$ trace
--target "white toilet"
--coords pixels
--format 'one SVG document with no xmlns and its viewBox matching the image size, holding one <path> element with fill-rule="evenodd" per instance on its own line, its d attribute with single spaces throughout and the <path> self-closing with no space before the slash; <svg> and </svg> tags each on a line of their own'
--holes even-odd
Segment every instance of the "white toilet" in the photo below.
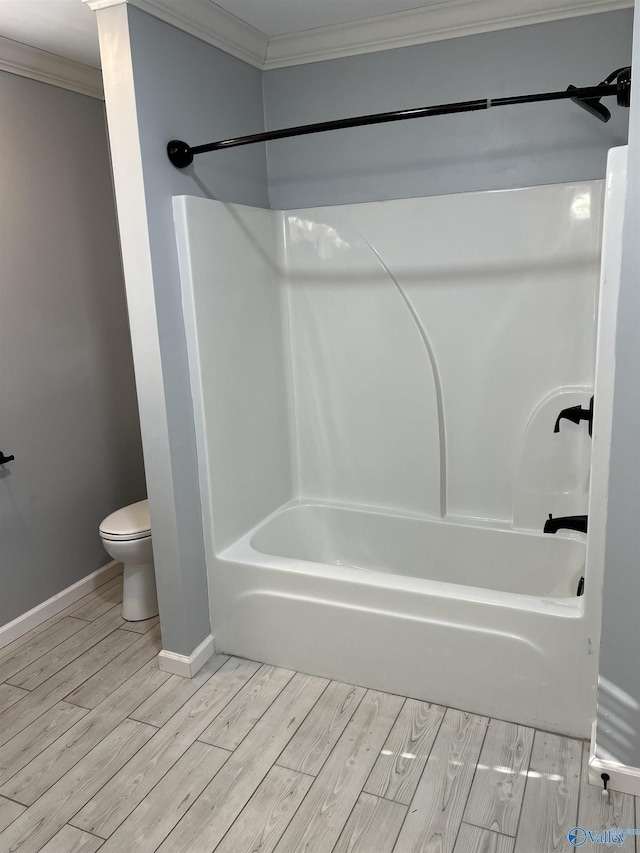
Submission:
<svg viewBox="0 0 640 853">
<path fill-rule="evenodd" d="M 112 558 L 124 564 L 122 617 L 128 621 L 138 621 L 148 619 L 158 614 L 158 608 L 148 501 L 144 500 L 118 510 L 105 518 L 98 529 L 105 549 Z"/>
</svg>

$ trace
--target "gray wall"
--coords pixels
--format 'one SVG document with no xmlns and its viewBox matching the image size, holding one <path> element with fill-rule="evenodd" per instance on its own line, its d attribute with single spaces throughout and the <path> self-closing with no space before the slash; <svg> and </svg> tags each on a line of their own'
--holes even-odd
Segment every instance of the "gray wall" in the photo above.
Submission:
<svg viewBox="0 0 640 853">
<path fill-rule="evenodd" d="M 199 157 L 186 172 L 177 171 L 166 158 L 166 142 L 179 137 L 193 144 L 233 135 L 263 130 L 261 72 L 193 37 L 127 5 L 130 42 L 152 266 L 169 440 L 169 458 L 146 458 L 148 470 L 150 465 L 171 468 L 177 542 L 166 548 L 160 538 L 169 534 L 169 525 L 163 526 L 159 513 L 156 566 L 165 649 L 188 655 L 209 635 L 209 612 L 193 419 L 171 198 L 182 193 L 268 207 L 265 154 L 263 146 Z M 163 500 L 151 488 L 152 475 L 149 471 L 152 524 Z M 180 569 L 163 555 L 177 552 Z M 153 424 L 145 424 L 143 411 L 143 429 L 153 430 Z"/>
<path fill-rule="evenodd" d="M 624 225 L 621 285 L 619 300 L 613 423 L 610 469 L 601 654 L 600 665 L 601 683 L 599 692 L 597 746 L 624 764 L 640 767 L 640 102 L 640 91 L 637 84 L 632 93 L 629 136 L 627 194 Z M 634 64 L 640 69 L 640 14 L 634 22 Z"/>
<path fill-rule="evenodd" d="M 614 109 L 611 122 L 602 124 L 571 103 L 560 102 L 496 108 L 488 112 L 448 116 L 339 131 L 268 143 L 267 151 L 270 205 L 278 209 L 534 185 L 604 177 L 608 148 L 626 143 L 627 119 L 625 111 Z M 564 89 L 568 85 L 595 85 L 615 68 L 630 63 L 632 10 L 623 10 L 433 43 L 269 71 L 263 77 L 267 129 L 369 113 L 456 101 Z"/>
<path fill-rule="evenodd" d="M 0 624 L 5 624 L 105 564 L 109 559 L 102 547 L 97 528 L 103 517 L 121 506 L 146 496 L 128 324 L 102 101 L 0 71 L 1 114 L 0 131 L 0 197 L 0 449 L 17 457 L 0 472 Z"/>
</svg>

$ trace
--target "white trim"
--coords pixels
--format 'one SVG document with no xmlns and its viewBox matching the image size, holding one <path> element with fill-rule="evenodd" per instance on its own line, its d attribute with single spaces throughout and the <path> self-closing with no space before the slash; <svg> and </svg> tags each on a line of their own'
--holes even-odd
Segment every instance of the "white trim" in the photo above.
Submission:
<svg viewBox="0 0 640 853">
<path fill-rule="evenodd" d="M 442 0 L 428 6 L 335 25 L 315 28 L 271 38 L 209 0 L 111 0 L 82 0 L 95 11 L 124 3 L 128 3 L 262 70 L 284 67 L 460 37 L 481 33 L 633 7 L 633 0 L 519 0 L 518 4 L 510 0 Z"/>
<path fill-rule="evenodd" d="M 101 71 L 91 67 L 10 39 L 0 36 L 0 70 L 26 77 L 98 99 L 104 100 Z"/>
<path fill-rule="evenodd" d="M 107 8 L 114 6 L 126 4 L 129 0 L 82 0 L 82 2 L 89 6 L 92 11 L 98 11 L 102 9 Z"/>
<path fill-rule="evenodd" d="M 151 256 L 150 235 L 140 139 L 140 126 L 134 80 L 129 11 L 124 4 L 101 10 L 96 16 L 102 57 L 109 139 L 132 345 L 145 459 L 145 468 L 150 504 L 154 548 L 156 552 L 156 570 L 161 621 L 172 625 L 174 635 L 198 637 L 210 630 L 209 620 L 193 635 L 193 615 L 175 590 L 180 590 L 184 582 L 178 569 L 181 559 L 178 538 L 172 465 L 166 463 L 170 453 L 168 424 Z M 196 670 L 212 652 L 212 648 L 187 663 L 187 675 Z M 175 656 L 164 651 L 159 662 L 172 673 L 170 662 Z M 196 639 L 185 640 L 181 648 L 188 648 Z M 172 578 L 165 584 L 161 583 L 163 572 Z M 179 655 L 177 661 L 185 671 L 184 661 Z"/>
<path fill-rule="evenodd" d="M 178 3 L 173 0 L 82 0 L 94 11 L 125 3 L 132 5 L 173 26 L 198 38 L 258 68 L 263 69 L 269 38 L 264 34 L 219 6 L 210 0 L 182 0 Z"/>
<path fill-rule="evenodd" d="M 158 655 L 158 664 L 160 670 L 191 679 L 214 654 L 214 640 L 212 635 L 208 635 L 202 643 L 188 656 L 175 653 L 166 650 L 162 650 Z"/>
<path fill-rule="evenodd" d="M 511 0 L 444 0 L 433 5 L 352 22 L 274 37 L 269 42 L 264 70 L 426 43 L 584 15 L 632 7 L 633 0 L 526 0 L 516 3 Z"/>
<path fill-rule="evenodd" d="M 0 628 L 0 648 L 4 647 L 32 629 L 66 608 L 118 575 L 122 572 L 122 564 L 116 561 L 111 561 L 104 566 L 22 615 Z"/>
<path fill-rule="evenodd" d="M 640 768 L 625 765 L 596 757 L 597 746 L 596 742 L 597 720 L 592 726 L 588 772 L 589 783 L 602 788 L 601 774 L 605 772 L 609 774 L 610 778 L 608 785 L 610 789 L 638 797 L 640 796 Z"/>
</svg>

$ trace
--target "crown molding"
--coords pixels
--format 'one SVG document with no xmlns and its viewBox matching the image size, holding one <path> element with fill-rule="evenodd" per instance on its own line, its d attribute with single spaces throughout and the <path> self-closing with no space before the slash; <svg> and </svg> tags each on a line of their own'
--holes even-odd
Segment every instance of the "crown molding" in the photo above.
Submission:
<svg viewBox="0 0 640 853">
<path fill-rule="evenodd" d="M 98 99 L 104 99 L 101 71 L 91 67 L 7 38 L 0 36 L 0 70 L 26 77 Z"/>
<path fill-rule="evenodd" d="M 590 14 L 632 7 L 634 0 L 520 0 L 516 3 L 512 0 L 443 0 L 433 5 L 343 24 L 313 29 L 293 34 L 273 37 L 269 42 L 266 59 L 263 66 L 265 70 L 408 46 Z"/>
<path fill-rule="evenodd" d="M 95 11 L 124 3 L 132 5 L 262 70 L 284 67 L 419 44 L 557 20 L 633 7 L 633 0 L 508 0 L 444 0 L 416 9 L 269 38 L 264 34 L 225 10 L 211 0 L 82 0 Z"/>
<path fill-rule="evenodd" d="M 267 36 L 219 6 L 211 0 L 135 0 L 82 0 L 94 11 L 125 3 L 133 6 L 238 58 L 259 69 L 263 69 L 269 40 Z"/>
</svg>

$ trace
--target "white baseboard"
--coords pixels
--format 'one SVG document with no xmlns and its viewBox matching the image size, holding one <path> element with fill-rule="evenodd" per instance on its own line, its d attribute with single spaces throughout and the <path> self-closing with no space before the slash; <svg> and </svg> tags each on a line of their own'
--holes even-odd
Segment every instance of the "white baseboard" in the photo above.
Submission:
<svg viewBox="0 0 640 853">
<path fill-rule="evenodd" d="M 604 786 L 601 777 L 601 773 L 607 773 L 610 777 L 606 787 L 610 789 L 635 796 L 640 798 L 640 768 L 634 767 L 596 757 L 596 720 L 592 727 L 588 773 L 589 782 L 601 788 Z"/>
<path fill-rule="evenodd" d="M 159 669 L 163 671 L 182 676 L 188 678 L 192 678 L 211 657 L 215 652 L 213 635 L 209 635 L 189 656 L 177 654 L 163 649 L 158 655 Z"/>
<path fill-rule="evenodd" d="M 116 561 L 111 561 L 104 566 L 22 615 L 0 628 L 0 648 L 2 648 L 20 637 L 27 632 L 63 610 L 110 580 L 122 572 L 122 564 Z"/>
</svg>

